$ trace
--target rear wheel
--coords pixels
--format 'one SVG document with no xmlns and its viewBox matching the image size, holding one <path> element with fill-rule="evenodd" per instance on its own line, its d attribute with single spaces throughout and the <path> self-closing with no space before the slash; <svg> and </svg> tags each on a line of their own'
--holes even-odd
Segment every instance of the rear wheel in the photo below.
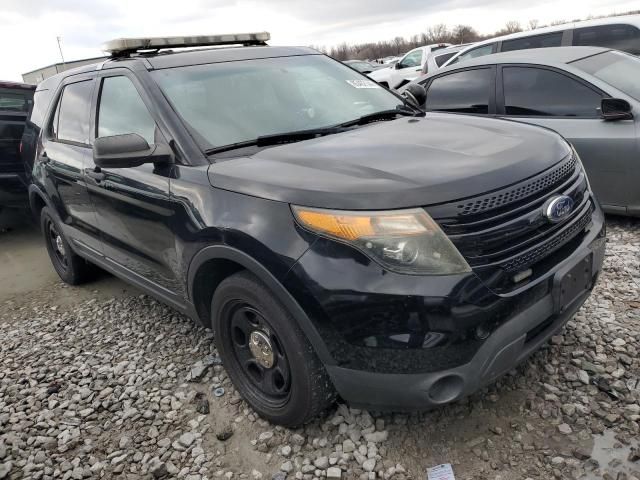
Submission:
<svg viewBox="0 0 640 480">
<path fill-rule="evenodd" d="M 333 386 L 324 368 L 304 334 L 286 309 L 275 299 L 270 291 L 254 276 L 247 272 L 239 272 L 224 280 L 217 289 L 212 299 L 212 322 L 216 336 L 217 347 L 229 376 L 240 393 L 259 415 L 272 422 L 290 427 L 298 426 L 312 419 L 333 403 L 335 396 Z"/>
<path fill-rule="evenodd" d="M 41 209 L 41 227 L 44 237 L 46 246 L 50 259 L 55 270 L 63 281 L 71 285 L 75 285 L 83 283 L 92 277 L 95 272 L 96 267 L 90 264 L 85 260 L 74 253 L 65 237 L 59 224 L 47 206 Z"/>
</svg>

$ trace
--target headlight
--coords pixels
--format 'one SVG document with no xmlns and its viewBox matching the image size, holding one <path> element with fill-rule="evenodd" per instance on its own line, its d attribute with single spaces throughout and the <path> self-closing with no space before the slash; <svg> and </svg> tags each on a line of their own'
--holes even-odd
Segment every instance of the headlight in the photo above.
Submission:
<svg viewBox="0 0 640 480">
<path fill-rule="evenodd" d="M 420 209 L 374 212 L 329 210 L 292 206 L 295 217 L 301 225 L 315 232 L 353 245 L 390 270 L 406 273 L 421 274 L 453 274 L 471 272 L 470 266 L 438 226 L 424 210 Z"/>
</svg>

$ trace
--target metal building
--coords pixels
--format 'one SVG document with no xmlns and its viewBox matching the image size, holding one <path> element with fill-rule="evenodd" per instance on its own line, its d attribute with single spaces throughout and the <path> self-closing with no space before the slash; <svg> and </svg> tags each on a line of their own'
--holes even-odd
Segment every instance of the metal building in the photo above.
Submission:
<svg viewBox="0 0 640 480">
<path fill-rule="evenodd" d="M 37 84 L 45 79 L 63 71 L 90 64 L 102 62 L 109 57 L 96 57 L 94 58 L 86 59 L 54 64 L 44 67 L 22 74 L 23 82 L 30 84 Z"/>
</svg>

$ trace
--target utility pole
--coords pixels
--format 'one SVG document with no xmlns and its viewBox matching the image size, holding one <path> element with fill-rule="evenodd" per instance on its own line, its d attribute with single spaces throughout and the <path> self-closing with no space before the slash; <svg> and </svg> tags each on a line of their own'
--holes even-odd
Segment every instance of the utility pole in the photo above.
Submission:
<svg viewBox="0 0 640 480">
<path fill-rule="evenodd" d="M 60 53 L 62 61 L 63 66 L 63 70 L 64 70 L 65 64 L 65 62 L 62 50 L 61 43 L 61 36 L 58 36 L 56 37 Z"/>
</svg>

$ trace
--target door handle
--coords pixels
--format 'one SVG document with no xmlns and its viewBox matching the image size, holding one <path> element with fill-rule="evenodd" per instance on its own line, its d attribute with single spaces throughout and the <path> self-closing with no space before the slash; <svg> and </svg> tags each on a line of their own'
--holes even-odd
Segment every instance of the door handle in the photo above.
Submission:
<svg viewBox="0 0 640 480">
<path fill-rule="evenodd" d="M 85 169 L 85 174 L 89 177 L 93 179 L 98 183 L 105 179 L 106 175 L 101 171 L 100 167 L 96 167 L 92 169 Z"/>
</svg>

